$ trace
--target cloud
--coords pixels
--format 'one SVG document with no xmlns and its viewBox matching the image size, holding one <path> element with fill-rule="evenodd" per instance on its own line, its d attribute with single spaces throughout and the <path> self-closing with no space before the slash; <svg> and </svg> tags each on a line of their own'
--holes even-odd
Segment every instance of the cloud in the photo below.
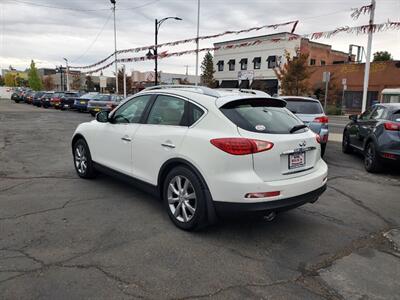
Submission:
<svg viewBox="0 0 400 300">
<path fill-rule="evenodd" d="M 112 17 L 94 44 L 93 42 L 111 13 L 111 3 L 107 0 L 3 0 L 0 4 L 0 67 L 4 68 L 11 64 L 24 70 L 32 58 L 43 63 L 39 65 L 52 67 L 63 63 L 63 56 L 73 60 L 82 56 L 76 64 L 91 64 L 113 52 L 114 46 Z M 368 23 L 368 16 L 361 16 L 356 22 L 350 18 L 350 8 L 359 7 L 367 3 L 363 0 L 314 1 L 308 0 L 297 1 L 293 0 L 201 0 L 200 34 L 213 34 L 228 30 L 234 30 L 299 19 L 300 23 L 297 29 L 298 34 L 332 29 L 344 25 L 354 26 Z M 180 16 L 184 21 L 169 20 L 162 25 L 159 35 L 159 43 L 193 37 L 196 35 L 197 7 L 197 0 L 143 0 L 139 1 L 125 0 L 117 0 L 117 31 L 118 49 L 150 45 L 154 43 L 154 18 L 162 18 L 168 16 Z M 386 50 L 392 53 L 394 57 L 400 59 L 400 46 L 392 41 L 400 41 L 400 33 L 392 32 L 374 34 L 373 51 Z M 159 60 L 160 69 L 169 72 L 185 72 L 185 65 L 189 65 L 189 71 L 194 74 L 195 55 Z M 400 0 L 387 0 L 377 2 L 376 22 L 384 22 L 388 19 L 398 21 L 398 11 L 400 11 Z M 335 49 L 347 51 L 349 43 L 366 45 L 366 35 L 359 36 L 342 34 L 331 39 L 319 41 L 331 44 Z M 128 64 L 127 68 L 145 71 L 153 69 L 152 61 Z M 202 47 L 208 47 L 218 41 L 239 38 L 233 35 L 219 39 L 200 42 Z M 196 48 L 194 43 L 166 49 L 170 52 Z M 266 34 L 276 32 L 272 30 L 256 32 L 256 34 Z M 69 8 L 73 10 L 51 8 L 42 6 L 53 6 Z M 255 33 L 240 35 L 240 37 L 255 36 Z M 146 53 L 128 54 L 128 56 L 140 56 Z M 107 72 L 112 73 L 111 67 Z M 30 5 L 22 2 L 34 3 Z M 140 8 L 131 8 L 146 5 Z M 92 47 L 87 51 L 92 42 Z"/>
</svg>

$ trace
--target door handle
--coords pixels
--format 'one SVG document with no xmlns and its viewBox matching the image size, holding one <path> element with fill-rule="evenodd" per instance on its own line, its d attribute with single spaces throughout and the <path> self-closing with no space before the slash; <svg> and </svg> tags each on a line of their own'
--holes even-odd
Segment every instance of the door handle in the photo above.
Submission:
<svg viewBox="0 0 400 300">
<path fill-rule="evenodd" d="M 172 149 L 176 147 L 174 144 L 168 143 L 162 143 L 161 145 L 165 147 L 172 148 Z"/>
<path fill-rule="evenodd" d="M 129 137 L 125 136 L 121 138 L 121 140 L 129 142 L 130 142 L 133 140 Z"/>
</svg>

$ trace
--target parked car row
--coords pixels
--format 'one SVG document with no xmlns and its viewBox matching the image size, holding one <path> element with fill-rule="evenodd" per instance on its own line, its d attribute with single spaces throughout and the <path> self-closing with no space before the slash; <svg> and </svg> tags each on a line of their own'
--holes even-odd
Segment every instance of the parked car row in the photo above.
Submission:
<svg viewBox="0 0 400 300">
<path fill-rule="evenodd" d="M 94 92 L 87 93 L 75 92 L 49 91 L 34 91 L 29 89 L 17 88 L 10 98 L 17 103 L 22 102 L 39 107 L 48 108 L 53 107 L 53 108 L 62 110 L 69 109 L 74 109 L 81 112 L 89 112 L 94 116 L 97 112 L 104 111 L 112 111 L 122 101 L 123 97 L 121 96 L 109 94 L 105 94 Z"/>
</svg>

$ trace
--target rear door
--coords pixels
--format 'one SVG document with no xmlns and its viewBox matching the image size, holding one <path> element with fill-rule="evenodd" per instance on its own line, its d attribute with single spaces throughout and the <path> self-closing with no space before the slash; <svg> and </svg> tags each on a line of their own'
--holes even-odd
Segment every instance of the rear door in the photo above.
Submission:
<svg viewBox="0 0 400 300">
<path fill-rule="evenodd" d="M 275 145 L 270 150 L 253 154 L 253 166 L 256 173 L 265 181 L 272 181 L 286 179 L 307 174 L 312 172 L 315 165 L 320 159 L 320 147 L 316 139 L 316 135 L 307 128 L 300 128 L 305 125 L 292 113 L 284 107 L 272 107 L 267 104 L 263 104 L 263 99 L 249 99 L 245 101 L 242 100 L 236 104 L 233 102 L 220 108 L 223 113 L 234 123 L 238 126 L 238 131 L 241 136 L 249 138 L 272 142 Z M 299 130 L 293 131 L 291 130 L 298 126 Z"/>
<path fill-rule="evenodd" d="M 369 126 L 370 128 L 371 116 L 372 114 L 375 109 L 375 107 L 368 107 L 365 112 L 360 115 L 356 122 L 351 123 L 349 130 L 350 143 L 357 148 L 362 149 L 363 147 L 363 143 L 365 136 L 367 133 Z"/>
<path fill-rule="evenodd" d="M 188 115 L 189 103 L 186 99 L 176 96 L 159 94 L 156 98 L 145 123 L 141 125 L 134 136 L 133 149 L 133 173 L 135 177 L 150 183 L 156 185 L 159 171 L 163 163 L 171 158 L 177 157 L 184 137 L 188 130 Z"/>
</svg>

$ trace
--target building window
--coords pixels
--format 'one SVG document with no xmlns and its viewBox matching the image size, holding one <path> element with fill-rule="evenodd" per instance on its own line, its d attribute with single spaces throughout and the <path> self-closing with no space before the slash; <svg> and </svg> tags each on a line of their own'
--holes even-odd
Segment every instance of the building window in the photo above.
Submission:
<svg viewBox="0 0 400 300">
<path fill-rule="evenodd" d="M 248 59 L 246 58 L 244 58 L 240 60 L 241 70 L 247 70 Z"/>
<path fill-rule="evenodd" d="M 234 71 L 235 69 L 235 61 L 236 60 L 232 59 L 228 61 L 229 69 L 229 71 Z"/>
<path fill-rule="evenodd" d="M 219 61 L 218 61 L 217 65 L 218 67 L 218 71 L 223 71 L 224 69 L 224 62 L 225 61 L 221 60 Z"/>
<path fill-rule="evenodd" d="M 310 65 L 315 65 L 316 64 L 316 60 L 314 59 L 310 59 Z"/>
<path fill-rule="evenodd" d="M 253 59 L 254 69 L 260 69 L 261 67 L 261 57 L 256 57 Z"/>
<path fill-rule="evenodd" d="M 275 56 L 269 56 L 267 59 L 268 64 L 268 68 L 271 69 L 276 67 L 277 65 L 277 57 Z"/>
<path fill-rule="evenodd" d="M 323 60 L 321 60 L 321 66 L 325 66 L 326 64 L 327 63 Z"/>
<path fill-rule="evenodd" d="M 333 64 L 343 64 L 346 62 L 342 61 L 333 61 Z"/>
</svg>

